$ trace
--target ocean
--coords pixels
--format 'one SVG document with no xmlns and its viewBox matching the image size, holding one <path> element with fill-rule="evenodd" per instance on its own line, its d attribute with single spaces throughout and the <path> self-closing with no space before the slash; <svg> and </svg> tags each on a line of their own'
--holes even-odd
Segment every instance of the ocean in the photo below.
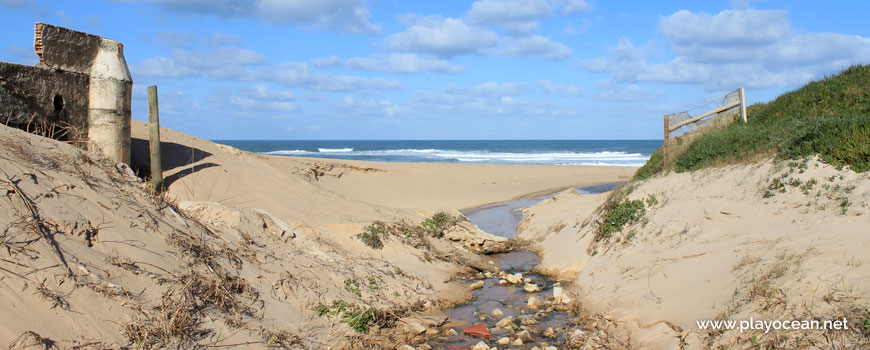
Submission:
<svg viewBox="0 0 870 350">
<path fill-rule="evenodd" d="M 520 164 L 591 165 L 642 166 L 654 151 L 662 145 L 661 140 L 324 140 L 320 141 L 304 140 L 215 140 L 215 142 L 252 152 L 273 155 L 397 162 Z"/>
</svg>

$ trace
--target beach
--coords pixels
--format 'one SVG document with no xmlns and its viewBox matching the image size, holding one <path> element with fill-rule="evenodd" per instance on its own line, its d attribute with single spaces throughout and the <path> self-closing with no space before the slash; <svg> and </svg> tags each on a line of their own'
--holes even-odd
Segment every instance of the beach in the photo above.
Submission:
<svg viewBox="0 0 870 350">
<path fill-rule="evenodd" d="M 282 337 L 305 333 L 304 340 L 354 348 L 355 332 L 335 319 L 317 316 L 317 305 L 339 301 L 391 310 L 431 312 L 468 299 L 469 287 L 451 277 L 484 259 L 474 251 L 505 241 L 463 223 L 451 230 L 448 240 L 435 240 L 423 250 L 387 238 L 382 249 L 371 249 L 355 237 L 375 221 L 417 223 L 439 211 L 459 216 L 458 209 L 572 188 L 628 180 L 635 168 L 628 167 L 482 164 L 447 164 L 375 162 L 269 156 L 242 151 L 168 129 L 161 130 L 166 192 L 156 202 L 145 193 L 131 197 L 121 194 L 142 191 L 145 185 L 128 171 L 89 159 L 70 146 L 4 127 L 4 144 L 9 147 L 3 168 L 14 179 L 28 178 L 32 163 L 51 158 L 67 160 L 36 175 L 36 180 L 19 185 L 31 198 L 53 191 L 65 194 L 44 199 L 38 203 L 40 219 L 57 225 L 62 233 L 58 241 L 76 280 L 90 279 L 92 288 L 80 288 L 66 278 L 51 278 L 43 282 L 46 293 L 15 292 L 45 277 L 63 273 L 64 267 L 52 263 L 52 250 L 41 246 L 37 259 L 23 266 L 54 266 L 25 279 L 12 279 L 4 290 L 8 322 L 3 322 L 2 338 L 11 342 L 31 332 L 66 344 L 83 339 L 99 339 L 101 344 L 126 344 L 132 340 L 158 345 L 162 336 L 146 326 L 171 321 L 160 317 L 160 305 L 174 299 L 189 286 L 170 276 L 200 276 L 203 280 L 241 278 L 245 287 L 232 295 L 241 306 L 254 297 L 260 307 L 204 311 L 201 317 L 237 318 L 245 325 L 241 330 L 231 322 L 189 325 L 206 329 L 212 342 L 257 342 L 265 334 Z M 148 170 L 143 158 L 146 123 L 133 122 L 133 167 Z M 10 200 L 8 213 L 23 213 L 20 204 Z M 62 308 L 42 299 L 46 295 L 58 295 Z M 431 259 L 431 254 L 448 254 L 451 259 Z M 3 223 L 15 223 L 14 217 L 4 213 Z M 77 202 L 63 199 L 70 196 L 82 199 Z"/>
</svg>

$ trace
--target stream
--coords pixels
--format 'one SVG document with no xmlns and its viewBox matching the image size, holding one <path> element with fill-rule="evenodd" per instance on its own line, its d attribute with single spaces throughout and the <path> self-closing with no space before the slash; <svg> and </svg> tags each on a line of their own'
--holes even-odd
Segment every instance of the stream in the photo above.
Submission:
<svg viewBox="0 0 870 350">
<path fill-rule="evenodd" d="M 497 275 L 488 278 L 482 274 L 466 276 L 466 282 L 470 284 L 483 282 L 483 287 L 473 291 L 473 299 L 464 304 L 445 310 L 446 315 L 453 321 L 464 322 L 464 326 L 455 328 L 456 334 L 439 337 L 428 342 L 434 349 L 469 349 L 482 340 L 492 347 L 516 349 L 530 349 L 536 346 L 543 348 L 547 345 L 555 346 L 564 340 L 564 329 L 574 317 L 563 305 L 551 304 L 553 297 L 553 289 L 560 286 L 558 282 L 552 281 L 533 272 L 534 268 L 540 263 L 540 259 L 533 251 L 519 250 L 503 254 L 492 255 L 488 257 L 503 271 L 508 274 L 521 273 L 525 281 L 517 284 L 498 284 L 504 278 Z M 542 200 L 556 196 L 552 194 L 534 198 L 522 199 L 486 205 L 462 211 L 465 216 L 482 230 L 491 234 L 509 238 L 517 237 L 517 227 L 522 219 L 522 209 L 534 205 Z M 479 338 L 462 333 L 466 327 L 482 323 L 491 334 L 491 339 Z M 622 183 L 612 183 L 575 189 L 579 194 L 603 193 L 611 190 Z M 515 344 L 515 339 L 523 330 L 527 330 L 532 339 L 527 338 L 523 345 Z M 524 285 L 529 282 L 539 286 L 539 291 L 529 293 L 524 290 Z M 496 327 L 496 323 L 508 317 L 512 317 L 514 321 L 507 327 Z M 536 309 L 528 306 L 529 297 L 535 297 L 541 303 Z M 497 344 L 498 340 L 508 336 L 512 344 Z M 494 314 L 495 309 L 502 311 Z M 554 331 L 548 332 L 548 327 Z"/>
</svg>

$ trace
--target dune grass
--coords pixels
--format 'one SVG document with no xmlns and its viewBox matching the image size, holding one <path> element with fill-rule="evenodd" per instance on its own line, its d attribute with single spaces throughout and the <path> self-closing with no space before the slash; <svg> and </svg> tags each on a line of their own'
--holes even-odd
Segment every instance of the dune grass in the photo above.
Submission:
<svg viewBox="0 0 870 350">
<path fill-rule="evenodd" d="M 737 119 L 727 127 L 709 132 L 697 138 L 681 153 L 675 156 L 673 164 L 663 164 L 661 149 L 655 152 L 647 163 L 635 173 L 635 180 L 643 180 L 661 172 L 667 167 L 679 172 L 691 171 L 715 165 L 755 161 L 759 155 L 774 154 L 781 159 L 797 159 L 817 155 L 825 162 L 838 166 L 849 166 L 853 171 L 862 172 L 870 170 L 870 66 L 858 65 L 849 68 L 836 75 L 810 83 L 796 90 L 783 94 L 771 102 L 749 106 L 747 112 L 749 122 L 745 125 Z"/>
</svg>

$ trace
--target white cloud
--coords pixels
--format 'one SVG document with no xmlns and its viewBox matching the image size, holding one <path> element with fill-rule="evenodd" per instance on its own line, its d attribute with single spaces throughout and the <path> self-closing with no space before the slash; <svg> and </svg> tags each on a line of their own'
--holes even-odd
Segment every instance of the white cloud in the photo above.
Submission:
<svg viewBox="0 0 870 350">
<path fill-rule="evenodd" d="M 712 46 L 736 46 L 740 47 L 772 44 L 783 38 L 792 35 L 792 28 L 785 11 L 781 10 L 761 10 L 747 9 L 745 10 L 726 10 L 714 15 L 701 12 L 696 14 L 685 10 L 679 11 L 662 19 L 659 24 L 659 31 L 670 43 L 680 46 L 686 45 L 691 46 L 700 43 Z"/>
<path fill-rule="evenodd" d="M 407 113 L 423 115 L 445 115 L 471 117 L 502 116 L 523 118 L 529 116 L 548 116 L 571 115 L 576 114 L 576 110 L 571 107 L 562 106 L 546 101 L 523 99 L 522 95 L 527 92 L 527 84 L 507 82 L 502 83 L 486 82 L 472 86 L 464 86 L 448 85 L 440 91 L 417 91 L 407 106 Z"/>
<path fill-rule="evenodd" d="M 132 65 L 131 73 L 142 74 L 147 76 L 181 78 L 203 75 L 214 77 L 224 76 L 229 71 L 236 71 L 241 67 L 259 65 L 266 62 L 266 58 L 255 51 L 232 47 L 218 47 L 210 51 L 190 50 L 174 50 L 170 57 L 159 56 L 147 59 L 141 63 Z"/>
<path fill-rule="evenodd" d="M 654 90 L 633 84 L 621 84 L 618 82 L 610 80 L 600 81 L 596 83 L 596 91 L 595 98 L 602 100 L 614 102 L 627 102 L 652 101 L 663 95 Z"/>
<path fill-rule="evenodd" d="M 214 15 L 231 18 L 251 18 L 275 24 L 296 24 L 309 25 L 319 28 L 332 31 L 367 34 L 380 32 L 380 27 L 370 22 L 371 15 L 365 4 L 365 0 L 211 0 L 116 0 L 120 1 L 138 1 L 152 3 L 159 5 L 170 11 L 203 15 Z"/>
<path fill-rule="evenodd" d="M 273 90 L 265 85 L 257 85 L 252 87 L 238 90 L 234 92 L 228 91 L 219 91 L 216 95 L 214 102 L 218 104 L 225 104 L 231 110 L 243 115 L 258 115 L 261 113 L 268 113 L 274 116 L 298 111 L 299 107 L 296 103 L 296 98 L 291 92 Z"/>
<path fill-rule="evenodd" d="M 502 98 L 508 96 L 516 96 L 524 92 L 527 83 L 515 83 L 507 82 L 503 83 L 487 82 L 475 86 L 469 87 L 450 85 L 444 88 L 444 92 L 455 95 L 465 95 L 494 98 Z"/>
<path fill-rule="evenodd" d="M 312 90 L 331 91 L 335 92 L 340 91 L 369 90 L 393 90 L 401 88 L 401 82 L 397 80 L 375 79 L 370 79 L 356 76 L 338 75 L 316 72 L 312 71 L 306 63 L 292 62 L 286 62 L 276 66 L 267 68 L 259 72 L 262 80 L 275 82 L 288 87 L 294 87 Z"/>
<path fill-rule="evenodd" d="M 439 16 L 418 17 L 405 16 L 400 18 L 400 21 L 408 23 L 408 27 L 405 31 L 387 36 L 384 41 L 388 48 L 395 51 L 408 52 L 423 52 L 446 58 L 468 54 L 475 54 L 498 43 L 499 36 L 491 31 L 470 26 L 459 19 L 453 18 L 443 18 Z"/>
<path fill-rule="evenodd" d="M 512 57 L 523 57 L 538 56 L 546 59 L 559 60 L 569 58 L 572 54 L 572 49 L 566 45 L 556 42 L 549 38 L 537 35 L 532 36 L 518 38 L 508 37 L 501 40 L 502 44 L 497 51 L 501 55 Z"/>
<path fill-rule="evenodd" d="M 378 53 L 365 57 L 354 57 L 343 60 L 335 55 L 325 58 L 316 58 L 311 60 L 311 64 L 316 67 L 340 67 L 370 71 L 404 74 L 438 73 L 445 74 L 458 74 L 464 72 L 465 67 L 461 65 L 454 65 L 445 60 L 439 59 L 427 59 L 414 54 L 404 53 L 399 53 L 383 54 Z"/>
<path fill-rule="evenodd" d="M 425 59 L 413 54 L 398 54 L 394 53 L 389 55 L 375 54 L 368 57 L 358 57 L 350 58 L 346 61 L 346 65 L 351 68 L 372 71 L 376 71 L 393 73 L 414 74 L 425 73 L 430 72 L 448 74 L 456 74 L 464 72 L 464 67 L 459 65 L 454 65 L 445 60 L 437 59 Z"/>
<path fill-rule="evenodd" d="M 680 11 L 662 19 L 659 25 L 660 33 L 677 56 L 665 62 L 651 62 L 650 58 L 657 47 L 652 43 L 636 48 L 628 38 L 622 38 L 606 57 L 599 57 L 580 61 L 579 65 L 588 71 L 607 74 L 612 79 L 622 82 L 640 82 L 671 83 L 695 85 L 708 89 L 731 89 L 741 86 L 758 88 L 793 87 L 819 77 L 836 72 L 853 64 L 870 61 L 870 38 L 833 33 L 816 33 L 799 31 L 792 27 L 785 11 L 771 10 L 740 9 L 723 11 L 715 15 Z"/>
<path fill-rule="evenodd" d="M 555 95 L 582 96 L 582 90 L 578 85 L 571 84 L 554 83 L 547 79 L 539 81 L 539 85 L 543 88 L 546 93 Z"/>
<path fill-rule="evenodd" d="M 554 0 L 554 6 L 561 9 L 563 13 L 570 14 L 577 14 L 587 12 L 592 10 L 592 6 L 585 0 Z"/>
<path fill-rule="evenodd" d="M 141 75 L 152 77 L 179 78 L 206 77 L 213 79 L 238 81 L 271 82 L 288 87 L 319 91 L 387 90 L 401 89 L 401 82 L 397 80 L 371 79 L 356 76 L 338 75 L 312 71 L 307 64 L 299 62 L 285 62 L 278 64 L 266 64 L 265 57 L 254 51 L 238 48 L 220 47 L 209 52 L 196 50 L 177 50 L 169 57 L 157 56 L 131 66 L 131 72 L 134 76 Z"/>
<path fill-rule="evenodd" d="M 545 0 L 480 0 L 473 3 L 471 9 L 467 15 L 471 23 L 478 25 L 495 25 L 503 28 L 509 32 L 517 34 L 528 33 L 538 28 L 539 24 L 538 20 L 551 16 L 552 9 L 549 3 Z"/>
</svg>

